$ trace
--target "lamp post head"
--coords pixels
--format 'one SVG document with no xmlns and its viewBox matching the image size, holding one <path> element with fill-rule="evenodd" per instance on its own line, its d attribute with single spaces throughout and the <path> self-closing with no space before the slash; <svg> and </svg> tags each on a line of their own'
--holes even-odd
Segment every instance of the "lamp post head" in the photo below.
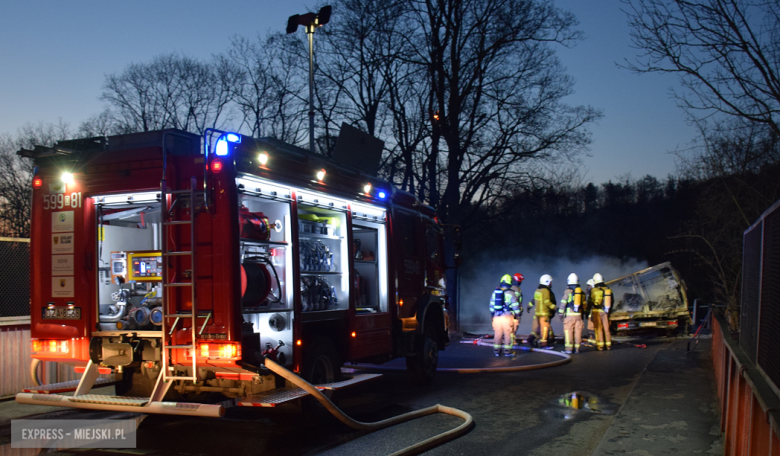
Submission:
<svg viewBox="0 0 780 456">
<path fill-rule="evenodd" d="M 318 13 L 308 13 L 301 15 L 297 14 L 289 17 L 286 32 L 287 34 L 294 33 L 300 25 L 313 28 L 319 26 L 325 25 L 329 22 L 332 10 L 332 6 L 328 5 L 321 8 Z"/>
</svg>

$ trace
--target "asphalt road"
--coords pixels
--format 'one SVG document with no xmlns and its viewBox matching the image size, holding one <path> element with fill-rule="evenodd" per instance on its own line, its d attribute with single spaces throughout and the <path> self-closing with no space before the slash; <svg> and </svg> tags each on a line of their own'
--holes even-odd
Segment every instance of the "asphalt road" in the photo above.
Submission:
<svg viewBox="0 0 780 456">
<path fill-rule="evenodd" d="M 421 387 L 411 384 L 403 371 L 386 371 L 380 379 L 342 391 L 337 398 L 340 408 L 357 420 L 372 422 L 439 403 L 471 413 L 476 425 L 467 435 L 427 452 L 431 455 L 495 455 L 688 454 L 717 452 L 718 432 L 710 433 L 718 421 L 708 343 L 686 355 L 684 339 L 658 339 L 645 341 L 647 349 L 619 343 L 610 351 L 599 352 L 588 348 L 561 367 L 513 373 L 471 374 L 439 373 L 431 385 Z M 138 428 L 136 454 L 223 455 L 336 455 L 389 454 L 459 425 L 462 420 L 448 415 L 434 415 L 369 434 L 352 430 L 322 410 L 303 411 L 293 405 L 271 409 L 232 408 L 223 419 L 211 419 L 148 415 Z M 454 343 L 440 354 L 442 366 L 474 367 L 531 364 L 560 359 L 543 353 L 524 353 L 514 359 L 493 358 L 491 348 Z M 41 418 L 97 418 L 97 412 L 66 410 L 37 415 Z M 0 455 L 10 435 L 10 423 L 0 421 Z M 575 391 L 581 393 L 577 401 L 593 410 L 575 409 L 565 403 Z M 111 454 L 100 450 L 79 451 L 63 450 L 58 454 L 101 455 Z"/>
</svg>

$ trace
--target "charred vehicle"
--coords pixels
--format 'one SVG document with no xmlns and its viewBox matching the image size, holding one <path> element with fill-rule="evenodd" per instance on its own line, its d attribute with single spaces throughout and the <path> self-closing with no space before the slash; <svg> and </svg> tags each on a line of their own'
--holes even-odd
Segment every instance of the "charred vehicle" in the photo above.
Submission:
<svg viewBox="0 0 780 456">
<path fill-rule="evenodd" d="M 256 139 L 211 129 L 201 136 L 177 130 L 168 130 L 64 142 L 19 153 L 34 159 L 31 252 L 31 330 L 33 359 L 69 364 L 83 375 L 79 382 L 31 388 L 17 396 L 17 402 L 152 413 L 221 415 L 224 406 L 207 402 L 229 398 L 237 405 L 270 406 L 302 396 L 261 366 L 268 357 L 323 388 L 342 380 L 341 365 L 346 362 L 383 362 L 405 356 L 410 373 L 423 383 L 435 374 L 438 354 L 448 344 L 443 230 L 434 210 L 414 197 L 355 167 L 272 139 Z M 89 394 L 92 386 L 116 383 L 117 397 Z M 361 149 L 353 151 L 358 158 L 366 155 Z M 53 394 L 73 390 L 74 396 Z"/>
<path fill-rule="evenodd" d="M 612 329 L 621 333 L 644 329 L 660 330 L 671 335 L 680 330 L 685 331 L 692 322 L 689 313 L 685 284 L 669 261 L 605 283 L 612 289 L 615 303 L 609 317 Z"/>
</svg>

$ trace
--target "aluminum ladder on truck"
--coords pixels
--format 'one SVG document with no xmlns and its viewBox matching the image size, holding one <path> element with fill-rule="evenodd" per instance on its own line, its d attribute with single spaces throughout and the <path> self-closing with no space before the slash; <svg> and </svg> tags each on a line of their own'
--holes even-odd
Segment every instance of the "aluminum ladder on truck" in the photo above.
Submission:
<svg viewBox="0 0 780 456">
<path fill-rule="evenodd" d="M 196 201 L 196 189 L 197 181 L 196 176 L 191 176 L 189 189 L 169 189 L 164 178 L 161 182 L 161 200 L 165 209 L 162 212 L 162 248 L 163 274 L 162 278 L 163 294 L 163 312 L 164 316 L 161 328 L 162 334 L 162 382 L 168 382 L 176 380 L 197 382 L 196 343 L 196 331 L 199 318 L 205 318 L 204 328 L 211 316 L 211 311 L 204 315 L 199 315 L 197 309 L 196 276 L 196 240 L 195 235 Z M 182 281 L 168 282 L 168 259 L 182 256 L 191 256 L 190 281 Z M 189 350 L 192 361 L 192 374 L 187 376 L 172 375 L 173 368 L 170 364 L 171 358 L 171 350 Z M 169 249 L 168 245 L 172 228 L 180 225 L 189 225 L 190 251 L 174 251 Z M 190 288 L 191 292 L 191 312 L 171 311 L 172 304 L 169 290 L 177 287 Z M 174 333 L 178 324 L 182 319 L 189 319 L 191 335 L 190 344 L 173 344 Z M 171 220 L 172 213 L 177 203 L 183 199 L 189 199 L 190 209 L 190 220 Z M 171 317 L 175 319 L 169 329 L 167 322 Z M 172 196 L 170 206 L 168 204 L 168 195 Z M 179 276 L 184 274 L 179 270 Z"/>
</svg>

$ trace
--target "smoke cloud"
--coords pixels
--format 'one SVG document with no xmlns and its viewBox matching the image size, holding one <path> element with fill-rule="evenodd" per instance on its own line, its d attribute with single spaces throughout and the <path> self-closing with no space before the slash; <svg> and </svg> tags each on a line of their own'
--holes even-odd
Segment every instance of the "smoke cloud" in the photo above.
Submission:
<svg viewBox="0 0 780 456">
<path fill-rule="evenodd" d="M 525 312 L 529 301 L 533 300 L 534 291 L 538 286 L 540 277 L 546 273 L 554 277 L 551 287 L 559 304 L 564 291 L 567 286 L 567 277 L 572 272 L 577 274 L 581 285 L 584 289 L 588 280 L 596 273 L 601 273 L 606 282 L 632 273 L 648 267 L 647 263 L 637 260 L 621 261 L 617 258 L 598 256 L 577 260 L 545 256 L 512 260 L 504 259 L 498 260 L 492 255 L 484 255 L 471 261 L 460 270 L 460 309 L 459 323 L 461 332 L 467 332 L 477 334 L 492 334 L 492 329 L 489 304 L 494 289 L 498 286 L 500 278 L 505 274 L 522 273 L 525 279 L 521 287 L 523 295 L 523 312 L 518 334 L 529 334 L 533 315 Z M 556 336 L 563 336 L 562 322 L 556 315 L 552 324 Z"/>
</svg>

